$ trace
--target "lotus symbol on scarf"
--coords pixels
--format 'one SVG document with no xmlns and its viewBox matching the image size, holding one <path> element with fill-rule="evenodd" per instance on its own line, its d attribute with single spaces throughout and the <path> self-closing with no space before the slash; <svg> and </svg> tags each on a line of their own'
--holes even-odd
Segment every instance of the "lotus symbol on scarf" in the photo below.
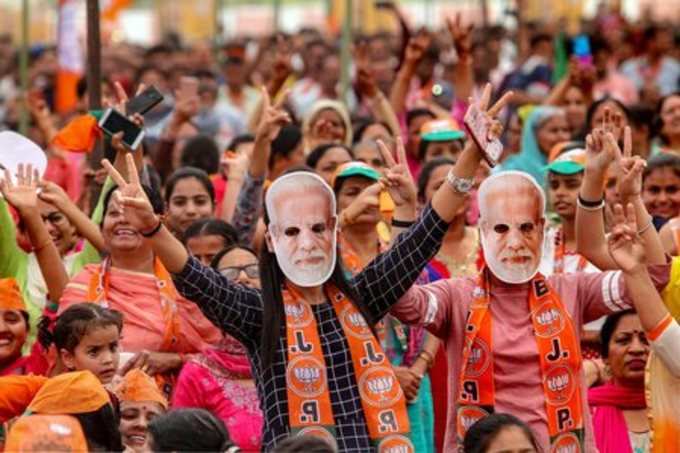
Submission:
<svg viewBox="0 0 680 453">
<path fill-rule="evenodd" d="M 316 382 L 320 379 L 321 373 L 321 369 L 314 367 L 300 367 L 294 369 L 294 373 L 296 378 L 305 385 L 306 389 L 309 390 L 313 385 Z"/>
<path fill-rule="evenodd" d="M 551 378 L 548 381 L 548 386 L 551 391 L 558 393 L 562 391 L 569 386 L 569 381 L 570 377 L 568 373 L 564 373 L 559 375 Z"/>
<path fill-rule="evenodd" d="M 357 312 L 353 313 L 348 314 L 348 319 L 350 323 L 352 323 L 353 326 L 358 327 L 367 327 L 367 324 L 365 320 L 361 314 Z"/>
<path fill-rule="evenodd" d="M 373 393 L 379 396 L 380 400 L 388 399 L 387 398 L 386 394 L 390 393 L 394 385 L 394 378 L 391 376 L 384 376 L 386 377 L 375 378 L 368 381 L 367 384 L 368 389 Z"/>
<path fill-rule="evenodd" d="M 287 315 L 293 317 L 297 319 L 300 319 L 304 314 L 304 307 L 301 305 L 290 305 L 286 304 L 285 307 L 285 311 Z"/>
</svg>

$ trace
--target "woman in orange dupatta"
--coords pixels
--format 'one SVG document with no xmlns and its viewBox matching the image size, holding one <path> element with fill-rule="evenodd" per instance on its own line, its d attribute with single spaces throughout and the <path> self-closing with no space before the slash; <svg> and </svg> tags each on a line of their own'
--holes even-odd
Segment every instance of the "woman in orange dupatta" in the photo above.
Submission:
<svg viewBox="0 0 680 453">
<path fill-rule="evenodd" d="M 183 364 L 185 354 L 198 353 L 207 346 L 217 344 L 221 338 L 220 332 L 202 314 L 196 305 L 180 296 L 177 292 L 168 272 L 154 255 L 148 243 L 141 234 L 126 221 L 121 208 L 111 195 L 118 189 L 114 187 L 105 194 L 103 219 L 101 230 L 110 254 L 99 264 L 87 266 L 69 282 L 60 301 L 60 313 L 74 304 L 86 301 L 99 304 L 122 312 L 124 316 L 124 335 L 120 345 L 123 352 L 136 354 L 125 364 L 125 371 L 132 368 L 141 368 L 150 375 L 163 375 L 166 379 L 158 384 L 164 385 L 172 381 Z M 145 190 L 157 213 L 162 214 L 164 206 L 159 194 L 147 186 Z M 120 169 L 125 164 L 120 151 L 115 165 Z M 168 396 L 171 388 L 165 385 L 164 390 Z"/>
</svg>

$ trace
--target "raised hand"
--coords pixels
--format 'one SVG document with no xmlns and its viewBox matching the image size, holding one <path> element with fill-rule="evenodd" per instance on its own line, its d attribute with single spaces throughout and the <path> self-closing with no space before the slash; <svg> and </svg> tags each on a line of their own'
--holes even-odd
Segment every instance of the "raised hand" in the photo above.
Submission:
<svg viewBox="0 0 680 453">
<path fill-rule="evenodd" d="M 632 156 L 632 146 L 631 129 L 627 125 L 624 130 L 624 139 L 622 156 L 618 163 L 618 167 L 620 172 L 617 178 L 617 192 L 621 200 L 625 203 L 632 198 L 640 195 L 642 188 L 642 174 L 646 165 L 646 161 L 638 156 Z M 618 144 L 611 133 L 606 136 L 607 146 L 618 148 Z"/>
<path fill-rule="evenodd" d="M 354 60 L 357 71 L 357 88 L 360 94 L 370 99 L 374 98 L 378 92 L 378 88 L 373 73 L 370 68 L 370 59 L 368 46 L 366 42 L 361 42 L 354 48 Z"/>
<path fill-rule="evenodd" d="M 462 26 L 461 14 L 457 13 L 454 21 L 447 17 L 446 23 L 459 59 L 462 60 L 471 57 L 472 39 L 471 34 L 473 27 L 473 23 L 466 26 Z"/>
<path fill-rule="evenodd" d="M 387 169 L 384 176 L 380 181 L 381 186 L 388 191 L 396 206 L 412 205 L 414 208 L 417 201 L 417 191 L 409 170 L 407 164 L 406 152 L 401 137 L 396 137 L 396 145 L 397 151 L 395 160 L 392 153 L 383 141 L 379 140 L 377 142 L 384 162 L 385 162 Z"/>
<path fill-rule="evenodd" d="M 408 43 L 406 50 L 405 57 L 406 62 L 414 65 L 418 63 L 423 57 L 426 51 L 430 44 L 431 40 L 430 34 L 425 31 L 420 31 L 416 36 L 411 38 Z"/>
<path fill-rule="evenodd" d="M 287 97 L 287 92 L 272 106 L 271 101 L 267 88 L 261 87 L 262 99 L 262 116 L 256 132 L 256 141 L 263 140 L 270 142 L 274 140 L 278 134 L 282 126 L 291 122 L 290 116 L 282 107 Z"/>
<path fill-rule="evenodd" d="M 70 200 L 67 194 L 62 187 L 55 183 L 50 181 L 42 181 L 38 183 L 41 190 L 38 196 L 40 200 L 50 204 L 59 209 L 66 205 Z"/>
<path fill-rule="evenodd" d="M 637 226 L 635 208 L 631 203 L 627 205 L 625 211 L 621 204 L 615 205 L 613 214 L 614 220 L 613 228 L 607 238 L 609 252 L 613 260 L 622 271 L 627 272 L 633 272 L 641 266 L 644 266 L 646 261 L 644 244 L 637 231 Z"/>
<path fill-rule="evenodd" d="M 122 210 L 125 217 L 132 226 L 141 232 L 147 232 L 155 228 L 160 220 L 158 216 L 154 213 L 153 208 L 141 185 L 138 172 L 131 154 L 125 156 L 129 183 L 123 177 L 113 166 L 108 160 L 104 159 L 101 163 L 110 176 L 118 186 L 112 197 L 112 202 L 117 204 Z"/>
<path fill-rule="evenodd" d="M 11 175 L 7 169 L 4 170 L 4 177 L 0 184 L 0 190 L 7 201 L 18 210 L 22 216 L 32 210 L 36 210 L 38 202 L 37 188 L 40 182 L 40 176 L 38 170 L 33 168 L 31 164 L 19 164 L 15 183 L 12 182 Z"/>
<path fill-rule="evenodd" d="M 605 119 L 601 127 L 594 128 L 591 133 L 586 136 L 586 166 L 589 171 L 594 171 L 603 175 L 612 163 L 621 159 L 621 152 L 611 131 L 613 127 L 611 123 L 608 108 L 605 111 Z M 607 137 L 609 135 L 611 139 Z"/>
<path fill-rule="evenodd" d="M 341 225 L 344 226 L 350 225 L 363 213 L 372 209 L 379 209 L 379 195 L 382 190 L 381 186 L 378 182 L 365 188 L 341 213 Z"/>
</svg>

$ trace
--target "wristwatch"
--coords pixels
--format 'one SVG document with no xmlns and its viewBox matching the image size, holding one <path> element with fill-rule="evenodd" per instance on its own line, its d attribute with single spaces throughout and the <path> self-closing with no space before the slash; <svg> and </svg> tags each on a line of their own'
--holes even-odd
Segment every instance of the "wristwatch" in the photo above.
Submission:
<svg viewBox="0 0 680 453">
<path fill-rule="evenodd" d="M 462 194 L 466 194 L 469 193 L 473 186 L 473 179 L 460 178 L 454 175 L 451 170 L 447 175 L 446 181 L 449 186 L 455 191 Z"/>
</svg>

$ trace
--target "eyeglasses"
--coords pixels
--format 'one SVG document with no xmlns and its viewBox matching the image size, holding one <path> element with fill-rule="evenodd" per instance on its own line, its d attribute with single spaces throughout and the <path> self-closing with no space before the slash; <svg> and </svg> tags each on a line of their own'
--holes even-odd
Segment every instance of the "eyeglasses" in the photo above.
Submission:
<svg viewBox="0 0 680 453">
<path fill-rule="evenodd" d="M 248 278 L 259 278 L 259 268 L 258 264 L 250 264 L 243 266 L 234 266 L 226 267 L 219 269 L 219 272 L 229 280 L 236 280 L 243 270 Z"/>
</svg>

